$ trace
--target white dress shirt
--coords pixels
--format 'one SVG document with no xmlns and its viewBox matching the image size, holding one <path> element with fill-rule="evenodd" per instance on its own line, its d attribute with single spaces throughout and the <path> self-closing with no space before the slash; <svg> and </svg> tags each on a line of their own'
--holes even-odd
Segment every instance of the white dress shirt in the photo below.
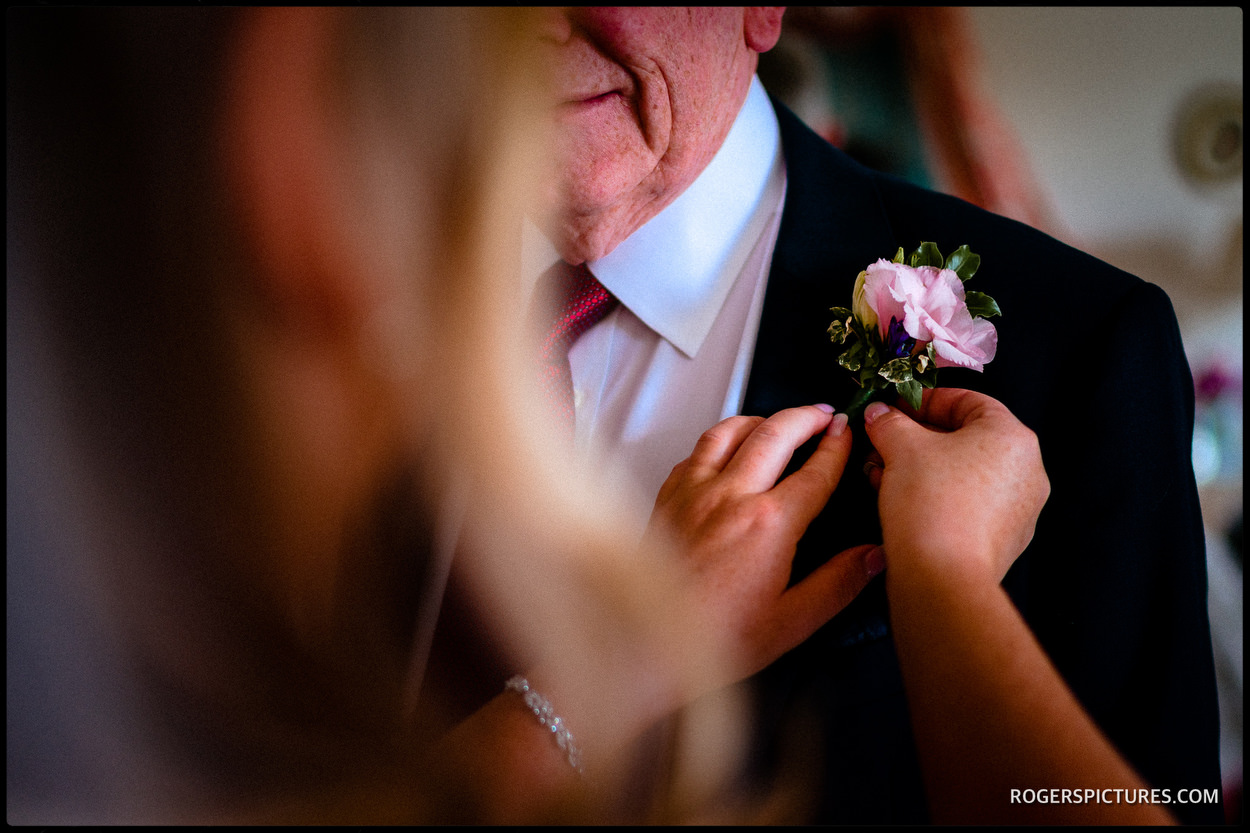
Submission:
<svg viewBox="0 0 1250 833">
<path fill-rule="evenodd" d="M 699 436 L 722 419 L 740 412 L 751 364 L 771 259 L 780 223 L 786 180 L 776 115 L 757 77 L 724 143 L 705 170 L 681 196 L 602 259 L 587 264 L 592 272 L 622 304 L 579 338 L 570 351 L 576 418 L 576 444 L 603 463 L 605 474 L 619 486 L 627 478 L 649 506 L 674 465 L 690 455 Z M 555 249 L 531 227 L 524 260 L 532 278 L 558 260 Z"/>
</svg>

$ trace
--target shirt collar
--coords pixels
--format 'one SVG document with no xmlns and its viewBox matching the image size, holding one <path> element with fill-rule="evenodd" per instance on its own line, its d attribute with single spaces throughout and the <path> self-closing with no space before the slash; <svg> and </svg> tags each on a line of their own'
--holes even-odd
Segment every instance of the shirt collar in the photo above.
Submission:
<svg viewBox="0 0 1250 833">
<path fill-rule="evenodd" d="M 696 355 L 769 217 L 779 205 L 785 182 L 777 117 L 758 78 L 753 78 L 746 100 L 720 149 L 697 179 L 679 197 L 606 256 L 587 265 L 595 276 L 638 318 L 688 356 Z"/>
</svg>

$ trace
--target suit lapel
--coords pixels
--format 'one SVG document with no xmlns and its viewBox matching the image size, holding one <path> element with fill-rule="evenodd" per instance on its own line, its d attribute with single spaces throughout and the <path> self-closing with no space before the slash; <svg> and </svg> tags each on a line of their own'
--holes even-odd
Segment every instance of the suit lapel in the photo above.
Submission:
<svg viewBox="0 0 1250 833">
<path fill-rule="evenodd" d="M 744 414 L 768 416 L 784 408 L 824 401 L 840 408 L 856 390 L 849 374 L 836 364 L 836 355 L 826 331 L 831 319 L 830 306 L 849 306 L 854 282 L 860 270 L 878 258 L 891 256 L 898 246 L 869 173 L 808 129 L 787 109 L 775 100 L 787 173 L 787 187 L 783 217 L 772 261 L 753 362 L 744 403 Z"/>
<path fill-rule="evenodd" d="M 744 414 L 767 416 L 787 407 L 825 402 L 841 410 L 858 389 L 849 372 L 839 366 L 827 332 L 832 306 L 849 306 L 856 277 L 871 261 L 894 254 L 897 243 L 870 173 L 812 132 L 781 104 L 776 103 L 787 172 L 787 188 L 783 217 L 772 261 L 753 362 L 744 403 Z M 796 582 L 843 548 L 881 541 L 875 495 L 860 472 L 869 445 L 862 429 L 856 431 L 851 457 L 836 493 L 799 544 L 791 577 Z M 869 602 L 851 606 L 872 611 L 868 618 L 856 614 L 838 616 L 847 631 L 835 637 L 841 644 L 882 635 L 882 601 Z M 806 460 L 819 440 L 814 439 L 795 454 L 790 471 Z"/>
</svg>

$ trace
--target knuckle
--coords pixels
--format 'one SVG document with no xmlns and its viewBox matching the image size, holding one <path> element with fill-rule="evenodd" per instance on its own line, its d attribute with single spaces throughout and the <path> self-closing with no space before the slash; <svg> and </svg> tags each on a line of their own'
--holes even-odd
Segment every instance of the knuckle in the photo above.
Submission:
<svg viewBox="0 0 1250 833">
<path fill-rule="evenodd" d="M 779 440 L 784 438 L 785 433 L 777 423 L 770 421 L 763 421 L 754 428 L 754 434 L 765 439 L 774 439 Z"/>
<path fill-rule="evenodd" d="M 764 421 L 762 417 L 754 416 L 735 416 L 723 420 L 705 431 L 701 436 L 700 441 L 717 442 L 729 439 L 737 435 L 742 427 L 752 428 Z"/>
<path fill-rule="evenodd" d="M 734 501 L 731 494 L 724 489 L 714 484 L 707 484 L 702 488 L 693 490 L 689 497 L 686 509 L 688 515 L 693 519 L 697 519 L 700 525 L 707 525 L 713 523 L 723 524 L 727 517 L 732 517 L 734 506 Z"/>
<path fill-rule="evenodd" d="M 1036 499 L 1039 507 L 1044 505 L 1049 499 L 1051 492 L 1051 485 L 1049 480 L 1044 471 L 1043 471 L 1038 479 L 1038 483 L 1036 493 Z"/>
<path fill-rule="evenodd" d="M 785 503 L 774 495 L 766 494 L 759 497 L 754 503 L 752 515 L 752 526 L 758 530 L 771 535 L 782 529 L 788 525 L 788 512 Z"/>
<path fill-rule="evenodd" d="M 806 466 L 790 475 L 789 479 L 803 490 L 831 492 L 836 487 L 837 478 L 834 472 L 822 467 Z"/>
</svg>

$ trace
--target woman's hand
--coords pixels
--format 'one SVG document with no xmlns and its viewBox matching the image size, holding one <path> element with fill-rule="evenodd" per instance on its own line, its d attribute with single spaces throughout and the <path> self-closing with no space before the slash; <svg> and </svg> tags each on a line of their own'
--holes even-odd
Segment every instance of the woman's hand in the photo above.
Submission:
<svg viewBox="0 0 1250 833">
<path fill-rule="evenodd" d="M 964 389 L 927 390 L 916 418 L 876 402 L 865 411 L 866 430 L 878 452 L 881 466 L 869 473 L 878 490 L 888 574 L 890 616 L 932 819 L 939 824 L 1055 824 L 1158 823 L 1172 821 L 1163 807 L 1147 804 L 1014 804 L 1007 799 L 1012 790 L 1028 784 L 1092 784 L 1104 789 L 1143 790 L 1147 787 L 1096 726 L 1055 669 L 999 582 L 1030 540 L 1049 491 L 1036 436 L 995 399 Z"/>
<path fill-rule="evenodd" d="M 676 466 L 658 495 L 650 529 L 653 535 L 666 531 L 689 562 L 693 578 L 691 604 L 715 637 L 728 643 L 738 679 L 756 672 L 804 640 L 852 600 L 880 569 L 880 560 L 867 561 L 872 545 L 853 548 L 836 556 L 794 587 L 787 587 L 798 540 L 827 502 L 842 474 L 852 445 L 845 415 L 832 416 L 829 406 L 808 406 L 782 411 L 768 419 L 738 416 L 720 422 L 701 437 L 690 457 Z M 796 448 L 823 430 L 818 448 L 800 469 L 777 482 Z"/>
<path fill-rule="evenodd" d="M 1049 482 L 1043 467 L 1036 435 L 1019 421 L 1002 404 L 983 394 L 961 389 L 927 390 L 916 418 L 876 402 L 865 411 L 866 430 L 879 455 L 882 467 L 868 466 L 869 480 L 877 487 L 887 562 L 891 569 L 913 567 L 919 560 L 948 568 L 965 567 L 998 583 L 1032 538 L 1039 513 L 1049 495 Z"/>
</svg>

